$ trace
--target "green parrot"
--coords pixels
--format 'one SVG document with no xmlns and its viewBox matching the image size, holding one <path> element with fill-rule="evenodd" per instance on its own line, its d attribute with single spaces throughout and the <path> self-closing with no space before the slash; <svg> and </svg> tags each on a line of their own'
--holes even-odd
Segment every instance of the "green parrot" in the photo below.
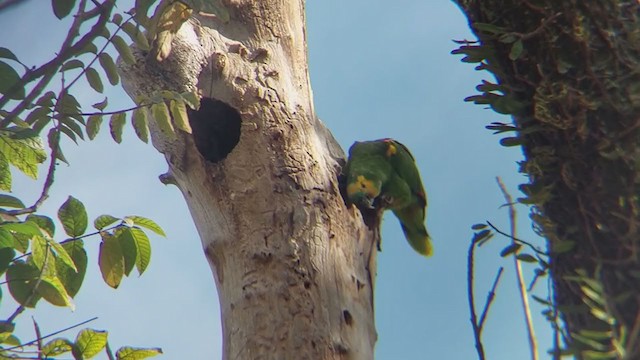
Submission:
<svg viewBox="0 0 640 360">
<path fill-rule="evenodd" d="M 390 209 L 399 220 L 405 236 L 407 240 L 414 250 L 425 256 L 431 256 L 433 251 L 430 237 L 425 226 L 426 207 L 427 203 L 426 196 L 414 157 L 404 145 L 392 139 L 381 139 L 372 141 L 355 142 L 349 150 L 349 157 L 344 172 L 346 176 L 346 193 L 348 201 L 364 211 L 376 210 L 380 212 Z"/>
</svg>

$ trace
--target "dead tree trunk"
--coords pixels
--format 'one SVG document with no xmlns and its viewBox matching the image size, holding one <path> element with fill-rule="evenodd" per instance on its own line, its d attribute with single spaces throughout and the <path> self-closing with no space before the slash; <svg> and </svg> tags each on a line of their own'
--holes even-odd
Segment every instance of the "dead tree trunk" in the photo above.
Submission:
<svg viewBox="0 0 640 360">
<path fill-rule="evenodd" d="M 307 66 L 304 7 L 302 2 L 263 1 L 229 1 L 230 22 L 224 23 L 208 18 L 192 19 L 184 24 L 174 39 L 170 56 L 160 64 L 137 51 L 138 64 L 122 68 L 126 91 L 132 96 L 147 95 L 164 88 L 179 91 L 199 90 L 203 97 L 200 110 L 189 114 L 193 134 L 181 133 L 174 139 L 150 123 L 154 146 L 166 157 L 170 170 L 163 178 L 179 187 L 185 197 L 213 272 L 219 295 L 223 324 L 224 359 L 372 359 L 376 337 L 373 312 L 373 277 L 375 266 L 373 234 L 364 226 L 360 213 L 354 208 L 347 208 L 339 192 L 337 178 L 345 155 L 314 113 Z"/>
<path fill-rule="evenodd" d="M 497 77 L 499 86 L 485 84 L 482 95 L 475 101 L 491 105 L 497 111 L 513 115 L 517 134 L 503 144 L 522 144 L 526 159 L 521 168 L 530 177 L 530 184 L 522 186 L 534 208 L 533 217 L 548 242 L 556 302 L 566 325 L 566 339 L 578 358 L 640 358 L 640 161 L 640 13 L 640 4 L 637 0 L 551 1 L 456 0 L 466 14 L 480 42 L 468 46 L 464 52 L 472 57 L 465 61 L 478 62 Z"/>
</svg>

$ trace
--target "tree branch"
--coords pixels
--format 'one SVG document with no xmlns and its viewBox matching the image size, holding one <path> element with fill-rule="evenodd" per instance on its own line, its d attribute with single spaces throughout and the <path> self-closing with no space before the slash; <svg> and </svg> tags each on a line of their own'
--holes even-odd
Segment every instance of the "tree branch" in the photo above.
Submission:
<svg viewBox="0 0 640 360">
<path fill-rule="evenodd" d="M 58 56 L 35 70 L 26 73 L 0 100 L 0 108 L 3 108 L 10 100 L 17 86 L 24 86 L 39 78 L 43 78 L 38 83 L 31 91 L 5 118 L 0 121 L 0 128 L 5 128 L 40 94 L 50 82 L 64 62 L 76 55 L 76 53 L 99 36 L 109 19 L 109 16 L 115 4 L 115 0 L 107 0 L 101 4 L 100 11 L 100 16 L 90 31 L 85 34 L 82 38 L 72 45 L 73 40 L 77 37 L 80 27 L 87 19 L 83 14 L 86 4 L 86 0 L 81 0 L 79 10 L 69 31 L 67 36 L 62 45 Z"/>
<path fill-rule="evenodd" d="M 39 360 L 43 359 L 42 356 L 42 349 L 43 347 L 41 333 L 39 326 L 36 321 L 34 317 L 32 317 L 32 319 L 34 326 L 34 330 L 36 334 L 37 342 L 36 340 L 37 348 L 37 356 Z"/>
<path fill-rule="evenodd" d="M 528 340 L 530 348 L 531 360 L 538 360 L 539 356 L 537 346 L 537 340 L 535 334 L 528 298 L 526 287 L 520 261 L 514 255 L 514 265 L 516 273 L 517 283 L 523 310 L 527 331 Z M 509 212 L 510 230 L 512 242 L 515 245 L 516 233 L 516 212 L 512 197 L 508 192 L 500 177 L 497 177 L 496 180 L 508 206 Z"/>
<path fill-rule="evenodd" d="M 481 338 L 481 329 L 479 325 L 475 308 L 474 291 L 474 280 L 473 276 L 474 272 L 474 253 L 476 245 L 474 241 L 471 241 L 468 252 L 467 274 L 468 300 L 471 318 L 470 318 L 473 330 L 476 350 L 477 351 L 479 360 L 485 360 L 484 350 Z"/>
<path fill-rule="evenodd" d="M 487 297 L 478 325 L 480 332 L 482 331 L 487 314 L 490 307 L 495 297 L 495 292 L 498 284 L 501 278 L 504 268 L 500 267 L 497 273 L 493 283 L 491 289 L 487 295 Z"/>
</svg>

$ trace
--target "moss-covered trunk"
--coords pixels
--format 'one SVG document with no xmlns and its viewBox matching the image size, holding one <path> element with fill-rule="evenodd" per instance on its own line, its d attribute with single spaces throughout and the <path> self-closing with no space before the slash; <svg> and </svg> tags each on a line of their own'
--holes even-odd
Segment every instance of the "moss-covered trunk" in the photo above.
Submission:
<svg viewBox="0 0 640 360">
<path fill-rule="evenodd" d="M 521 171 L 529 176 L 530 183 L 522 187 L 529 201 L 534 205 L 533 218 L 548 241 L 551 274 L 554 285 L 555 301 L 559 307 L 571 347 L 578 350 L 577 358 L 587 358 L 594 352 L 611 354 L 611 358 L 640 359 L 640 262 L 639 258 L 640 128 L 640 5 L 638 1 L 597 0 L 592 1 L 564 0 L 505 1 L 501 0 L 458 0 L 480 42 L 465 45 L 461 51 L 469 56 L 466 61 L 478 62 L 497 77 L 499 87 L 485 84 L 475 102 L 490 104 L 498 112 L 513 114 L 516 136 L 502 141 L 506 145 L 522 145 L 526 160 L 522 163 Z M 590 345 L 584 335 L 600 343 Z M 596 336 L 584 330 L 599 331 Z"/>
</svg>

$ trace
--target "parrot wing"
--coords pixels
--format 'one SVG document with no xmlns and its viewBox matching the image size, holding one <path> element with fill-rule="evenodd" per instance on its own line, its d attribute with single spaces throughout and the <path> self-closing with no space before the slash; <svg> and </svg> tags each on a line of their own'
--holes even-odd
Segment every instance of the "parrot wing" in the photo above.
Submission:
<svg viewBox="0 0 640 360">
<path fill-rule="evenodd" d="M 419 171 L 416 164 L 414 157 L 406 146 L 396 140 L 390 139 L 385 139 L 390 150 L 387 151 L 390 163 L 399 177 L 405 181 L 410 189 L 417 203 L 424 208 L 427 204 L 426 192 L 425 192 Z"/>
</svg>

